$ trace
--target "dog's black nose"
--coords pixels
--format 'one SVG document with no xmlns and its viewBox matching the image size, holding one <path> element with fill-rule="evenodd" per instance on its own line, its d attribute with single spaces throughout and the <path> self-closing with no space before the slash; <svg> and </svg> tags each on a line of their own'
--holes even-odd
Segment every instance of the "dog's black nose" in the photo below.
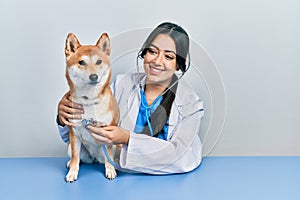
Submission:
<svg viewBox="0 0 300 200">
<path fill-rule="evenodd" d="M 98 78 L 98 75 L 96 74 L 91 74 L 89 77 L 89 79 L 93 82 L 97 82 Z"/>
</svg>

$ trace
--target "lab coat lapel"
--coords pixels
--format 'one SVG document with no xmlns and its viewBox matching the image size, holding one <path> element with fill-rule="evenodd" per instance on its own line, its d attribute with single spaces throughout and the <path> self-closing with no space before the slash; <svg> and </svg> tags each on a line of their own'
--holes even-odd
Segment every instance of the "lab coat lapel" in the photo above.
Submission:
<svg viewBox="0 0 300 200">
<path fill-rule="evenodd" d="M 171 109 L 169 121 L 168 134 L 168 139 L 169 141 L 172 137 L 174 132 L 177 130 L 181 120 L 182 116 L 182 103 L 180 100 L 181 90 L 180 83 L 178 83 L 178 85 L 174 102 Z"/>
<path fill-rule="evenodd" d="M 123 105 L 128 107 L 127 108 L 128 113 L 125 117 L 123 121 L 122 125 L 125 129 L 133 131 L 135 127 L 136 119 L 138 115 L 138 113 L 140 102 L 140 98 L 139 89 L 137 88 L 135 89 L 134 89 L 128 97 L 127 101 L 127 105 Z"/>
</svg>

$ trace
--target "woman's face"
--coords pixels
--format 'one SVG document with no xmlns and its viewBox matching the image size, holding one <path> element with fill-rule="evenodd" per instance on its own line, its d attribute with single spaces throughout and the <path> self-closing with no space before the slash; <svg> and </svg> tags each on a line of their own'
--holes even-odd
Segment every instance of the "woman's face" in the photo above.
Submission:
<svg viewBox="0 0 300 200">
<path fill-rule="evenodd" d="M 147 75 L 147 83 L 156 84 L 160 84 L 166 87 L 170 84 L 173 75 L 176 70 L 176 46 L 174 40 L 170 36 L 163 34 L 158 34 L 151 44 L 144 57 L 144 68 Z"/>
</svg>

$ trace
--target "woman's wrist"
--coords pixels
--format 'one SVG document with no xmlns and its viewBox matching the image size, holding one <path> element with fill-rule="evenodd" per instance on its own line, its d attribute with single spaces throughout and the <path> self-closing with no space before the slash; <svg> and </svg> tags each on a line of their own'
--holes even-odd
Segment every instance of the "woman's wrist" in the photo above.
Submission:
<svg viewBox="0 0 300 200">
<path fill-rule="evenodd" d="M 124 139 L 123 144 L 124 144 L 128 146 L 129 141 L 130 137 L 130 131 L 122 129 L 124 132 Z"/>
<path fill-rule="evenodd" d="M 125 141 L 125 145 L 129 146 L 128 145 L 130 136 L 130 134 L 129 132 Z"/>
</svg>

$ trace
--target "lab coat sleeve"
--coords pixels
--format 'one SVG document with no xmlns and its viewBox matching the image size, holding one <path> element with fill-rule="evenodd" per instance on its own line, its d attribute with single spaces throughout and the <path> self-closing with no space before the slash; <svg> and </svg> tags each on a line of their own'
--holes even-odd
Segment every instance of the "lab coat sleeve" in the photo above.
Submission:
<svg viewBox="0 0 300 200">
<path fill-rule="evenodd" d="M 124 168 L 140 172 L 152 174 L 159 174 L 182 173 L 191 171 L 197 167 L 201 163 L 202 155 L 202 144 L 198 135 L 199 132 L 201 119 L 203 115 L 203 109 L 202 102 L 197 100 L 188 105 L 179 120 L 178 124 L 176 124 L 171 138 L 167 141 L 141 134 L 137 134 L 133 132 L 130 133 L 130 138 L 128 146 L 123 145 L 120 158 L 120 165 Z"/>
<path fill-rule="evenodd" d="M 61 126 L 57 124 L 59 134 L 61 138 L 65 143 L 69 143 L 69 128 L 66 124 L 66 126 Z"/>
</svg>

